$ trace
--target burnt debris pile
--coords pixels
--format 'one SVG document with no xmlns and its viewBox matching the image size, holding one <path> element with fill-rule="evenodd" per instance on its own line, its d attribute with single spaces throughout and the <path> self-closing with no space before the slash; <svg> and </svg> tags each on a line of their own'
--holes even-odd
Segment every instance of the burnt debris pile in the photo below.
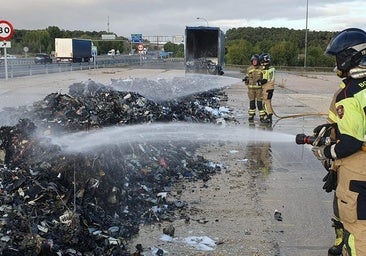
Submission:
<svg viewBox="0 0 366 256">
<path fill-rule="evenodd" d="M 217 119 L 225 119 L 229 121 L 233 121 L 233 119 L 225 109 L 222 111 L 211 111 L 220 109 L 220 102 L 226 98 L 224 94 L 221 90 L 212 90 L 179 98 L 157 103 L 135 92 L 117 91 L 109 86 L 98 84 L 90 80 L 88 83 L 77 83 L 70 86 L 69 90 L 69 94 L 54 93 L 47 96 L 44 100 L 34 103 L 34 109 L 23 111 L 22 116 L 27 117 L 31 116 L 33 120 L 39 120 L 36 122 L 44 122 L 43 126 L 47 127 L 58 128 L 64 131 L 77 131 L 103 127 L 114 125 L 133 124 L 152 122 L 186 121 L 193 122 L 216 122 Z"/>
<path fill-rule="evenodd" d="M 111 126 L 122 126 L 145 123 L 183 121 L 216 123 L 219 118 L 235 122 L 230 111 L 219 111 L 221 102 L 227 96 L 220 90 L 213 90 L 163 102 L 157 103 L 133 92 L 117 91 L 113 88 L 90 81 L 71 85 L 68 94 L 54 93 L 26 108 L 22 107 L 8 112 L 11 116 L 19 118 L 15 124 L 0 127 L 1 150 L 3 162 L 0 173 L 0 255 L 132 255 L 127 242 L 131 237 L 137 234 L 141 223 L 161 221 L 170 221 L 176 218 L 188 218 L 185 212 L 186 204 L 170 194 L 172 186 L 177 182 L 184 180 L 207 180 L 214 174 L 220 171 L 220 167 L 195 154 L 198 145 L 194 142 L 162 142 L 150 143 L 132 142 L 122 145 L 106 145 L 90 152 L 71 153 L 52 143 L 50 136 L 81 131 L 93 131 Z"/>
</svg>

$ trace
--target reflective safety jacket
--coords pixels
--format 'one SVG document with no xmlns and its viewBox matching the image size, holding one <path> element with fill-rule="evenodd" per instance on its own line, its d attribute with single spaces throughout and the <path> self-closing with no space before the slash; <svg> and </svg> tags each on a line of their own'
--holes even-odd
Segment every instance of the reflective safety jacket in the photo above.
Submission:
<svg viewBox="0 0 366 256">
<path fill-rule="evenodd" d="M 262 86 L 266 88 L 267 89 L 274 89 L 275 79 L 275 68 L 271 66 L 266 66 L 268 67 L 264 67 L 262 71 L 263 75 L 262 82 Z"/>
<path fill-rule="evenodd" d="M 334 118 L 339 131 L 338 143 L 326 148 L 325 151 L 325 155 L 330 158 L 344 158 L 360 150 L 365 139 L 366 129 L 366 78 L 355 79 L 351 78 L 347 78 L 342 81 L 340 90 L 335 99 L 335 104 L 336 114 L 332 119 Z"/>
<path fill-rule="evenodd" d="M 247 70 L 247 79 L 248 77 L 246 84 L 247 84 L 249 89 L 259 89 L 263 87 L 261 87 L 261 83 L 263 76 L 262 69 L 261 71 L 260 66 L 255 66 L 251 65 Z"/>
</svg>

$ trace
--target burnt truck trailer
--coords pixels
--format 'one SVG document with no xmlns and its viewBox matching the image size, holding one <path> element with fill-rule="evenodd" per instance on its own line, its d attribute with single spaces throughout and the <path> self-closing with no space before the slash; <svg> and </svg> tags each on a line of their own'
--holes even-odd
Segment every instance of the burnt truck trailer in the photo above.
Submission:
<svg viewBox="0 0 366 256">
<path fill-rule="evenodd" d="M 225 52 L 225 37 L 223 32 L 220 28 L 216 27 L 191 27 L 187 26 L 185 30 L 185 42 L 184 46 L 185 60 L 185 71 L 188 73 L 199 73 L 219 75 L 223 75 L 224 58 Z"/>
<path fill-rule="evenodd" d="M 91 39 L 63 38 L 55 38 L 55 53 L 56 61 L 60 62 L 64 61 L 71 62 L 89 62 L 92 57 L 92 47 L 93 45 Z"/>
</svg>

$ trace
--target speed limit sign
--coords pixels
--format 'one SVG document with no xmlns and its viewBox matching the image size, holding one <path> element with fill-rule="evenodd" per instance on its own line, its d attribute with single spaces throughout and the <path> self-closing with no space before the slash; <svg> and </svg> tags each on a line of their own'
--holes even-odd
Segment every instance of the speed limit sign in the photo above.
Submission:
<svg viewBox="0 0 366 256">
<path fill-rule="evenodd" d="M 5 20 L 0 20 L 0 40 L 6 41 L 11 39 L 14 33 L 14 29 L 11 23 Z"/>
<path fill-rule="evenodd" d="M 137 47 L 137 48 L 139 51 L 143 51 L 144 49 L 144 45 L 143 44 L 139 44 Z"/>
</svg>

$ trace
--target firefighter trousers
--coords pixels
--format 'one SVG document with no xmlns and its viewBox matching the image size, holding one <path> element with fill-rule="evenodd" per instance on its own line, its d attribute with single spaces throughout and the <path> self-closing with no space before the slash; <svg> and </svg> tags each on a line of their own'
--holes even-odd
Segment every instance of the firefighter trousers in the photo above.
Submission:
<svg viewBox="0 0 366 256">
<path fill-rule="evenodd" d="M 263 108 L 263 102 L 262 104 L 263 96 L 263 92 L 261 87 L 259 88 L 248 88 L 249 107 L 249 111 L 248 112 L 250 116 L 254 116 L 256 111 L 256 104 L 260 116 L 264 116 L 265 114 L 265 112 Z"/>
<path fill-rule="evenodd" d="M 346 233 L 345 240 L 346 250 L 344 255 L 353 256 L 362 256 L 366 255 L 366 170 L 365 166 L 366 162 L 366 152 L 361 150 L 345 158 L 335 160 L 335 165 L 337 173 L 338 182 L 336 192 L 340 220 L 342 221 Z"/>
<path fill-rule="evenodd" d="M 267 114 L 273 114 L 273 110 L 271 102 L 273 96 L 274 88 L 267 86 L 264 85 L 263 88 L 263 98 L 264 108 Z"/>
</svg>

